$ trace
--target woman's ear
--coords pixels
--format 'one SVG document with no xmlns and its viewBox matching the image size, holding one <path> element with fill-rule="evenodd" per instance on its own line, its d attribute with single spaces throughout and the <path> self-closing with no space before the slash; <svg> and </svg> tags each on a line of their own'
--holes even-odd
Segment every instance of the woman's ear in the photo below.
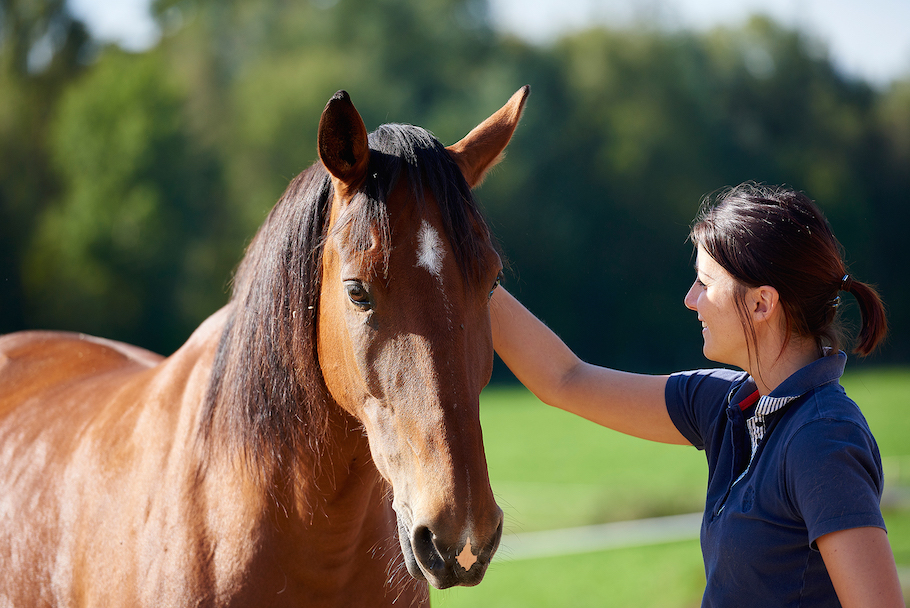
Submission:
<svg viewBox="0 0 910 608">
<path fill-rule="evenodd" d="M 762 322 L 777 316 L 780 310 L 779 292 L 773 287 L 765 285 L 755 288 L 749 289 L 750 309 L 754 322 Z"/>
</svg>

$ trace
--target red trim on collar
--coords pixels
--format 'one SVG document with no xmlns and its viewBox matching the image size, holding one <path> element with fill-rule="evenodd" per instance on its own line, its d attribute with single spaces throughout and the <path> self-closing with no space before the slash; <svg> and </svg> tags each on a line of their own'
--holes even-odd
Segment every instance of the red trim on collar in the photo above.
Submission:
<svg viewBox="0 0 910 608">
<path fill-rule="evenodd" d="M 760 396 L 759 390 L 755 390 L 752 394 L 747 397 L 741 402 L 739 403 L 739 407 L 743 412 L 753 405 L 759 400 Z"/>
</svg>

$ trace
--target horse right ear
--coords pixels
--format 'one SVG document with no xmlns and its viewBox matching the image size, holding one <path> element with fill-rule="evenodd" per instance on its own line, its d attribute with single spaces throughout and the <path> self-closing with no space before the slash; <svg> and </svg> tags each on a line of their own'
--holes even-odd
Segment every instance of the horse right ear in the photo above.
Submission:
<svg viewBox="0 0 910 608">
<path fill-rule="evenodd" d="M 357 189 L 365 175 L 369 159 L 369 149 L 366 129 L 363 121 L 346 91 L 340 90 L 328 102 L 321 116 L 318 131 L 318 150 L 320 159 L 333 178 L 333 183 L 338 193 L 346 200 Z"/>
</svg>

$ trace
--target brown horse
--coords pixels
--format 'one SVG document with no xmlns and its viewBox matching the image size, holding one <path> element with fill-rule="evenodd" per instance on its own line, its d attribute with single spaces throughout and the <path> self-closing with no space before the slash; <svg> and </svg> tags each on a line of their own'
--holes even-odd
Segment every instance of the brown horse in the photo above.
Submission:
<svg viewBox="0 0 910 608">
<path fill-rule="evenodd" d="M 488 300 L 502 267 L 471 191 L 508 144 L 528 94 L 527 86 L 461 141 L 447 148 L 417 126 L 385 125 L 369 135 L 347 94 L 339 91 L 327 104 L 318 127 L 319 162 L 294 179 L 251 244 L 236 274 L 231 302 L 203 323 L 177 352 L 166 359 L 136 347 L 78 334 L 26 332 L 0 337 L 0 606 L 350 606 L 423 605 L 428 603 L 428 582 L 439 588 L 479 583 L 502 536 L 502 516 L 489 485 L 479 419 L 479 393 L 491 376 L 492 351 Z"/>
</svg>

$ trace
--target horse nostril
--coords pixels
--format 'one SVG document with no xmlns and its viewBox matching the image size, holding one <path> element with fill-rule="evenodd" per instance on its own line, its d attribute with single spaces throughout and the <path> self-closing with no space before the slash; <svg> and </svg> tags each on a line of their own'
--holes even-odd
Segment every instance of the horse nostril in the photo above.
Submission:
<svg viewBox="0 0 910 608">
<path fill-rule="evenodd" d="M 424 526 L 416 526 L 413 532 L 412 545 L 415 556 L 427 570 L 439 570 L 445 568 L 445 563 L 434 542 L 434 535 L 428 527 Z"/>
</svg>

